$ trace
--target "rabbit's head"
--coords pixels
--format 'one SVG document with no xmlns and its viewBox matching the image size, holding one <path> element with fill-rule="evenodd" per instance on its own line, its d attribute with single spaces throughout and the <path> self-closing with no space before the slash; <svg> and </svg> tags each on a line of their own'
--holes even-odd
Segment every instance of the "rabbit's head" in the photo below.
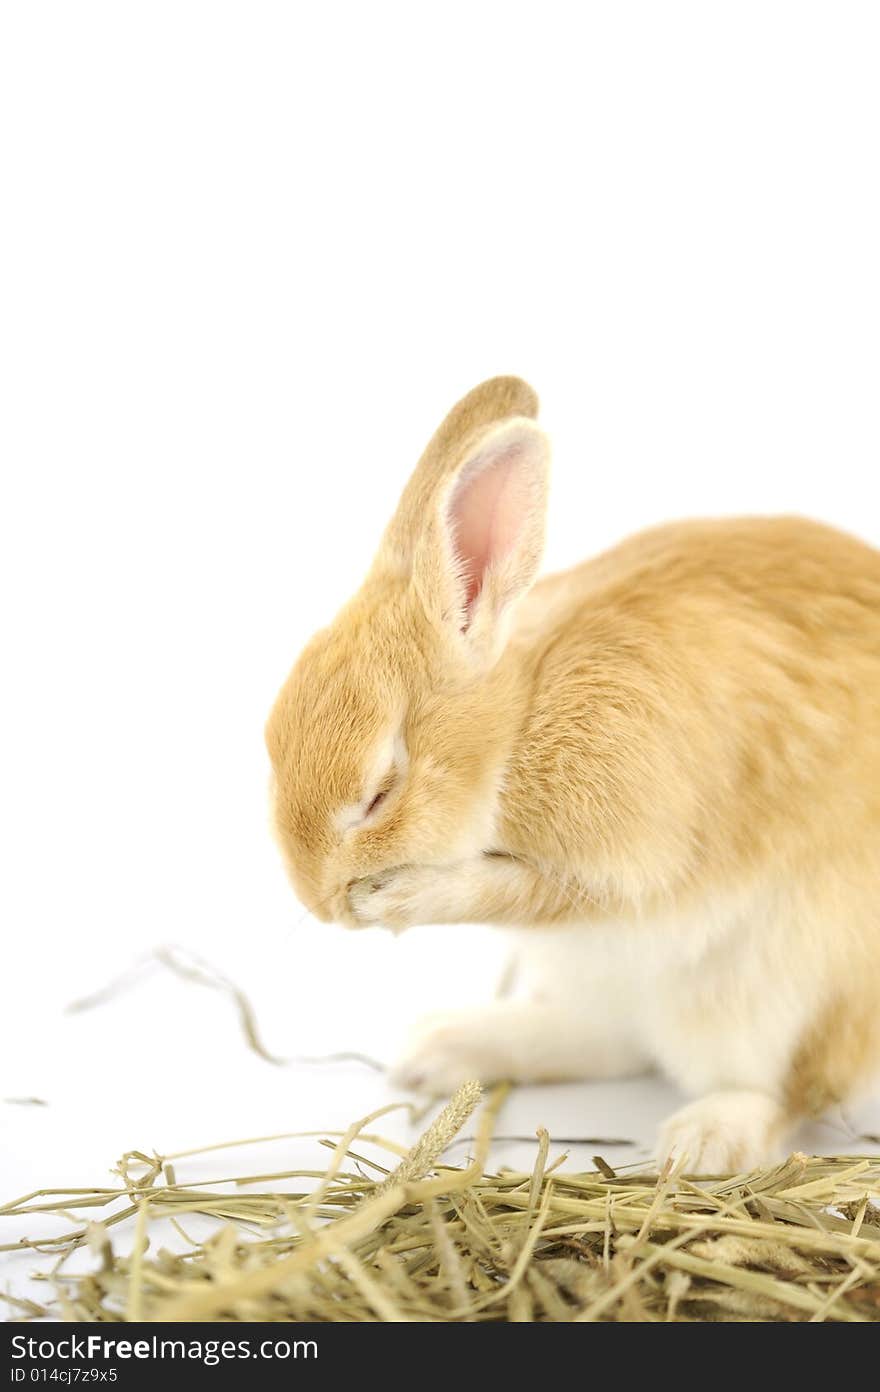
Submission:
<svg viewBox="0 0 880 1392">
<path fill-rule="evenodd" d="M 484 382 L 457 404 L 433 437 L 406 488 L 365 583 L 328 628 L 316 634 L 298 659 L 274 706 L 266 729 L 273 769 L 276 828 L 294 885 L 304 904 L 323 920 L 349 922 L 347 891 L 351 882 L 395 866 L 446 860 L 491 847 L 494 800 L 518 697 L 517 681 L 503 658 L 513 609 L 535 578 L 542 551 L 549 454 L 545 437 L 536 424 L 537 400 L 528 385 L 512 377 Z"/>
</svg>

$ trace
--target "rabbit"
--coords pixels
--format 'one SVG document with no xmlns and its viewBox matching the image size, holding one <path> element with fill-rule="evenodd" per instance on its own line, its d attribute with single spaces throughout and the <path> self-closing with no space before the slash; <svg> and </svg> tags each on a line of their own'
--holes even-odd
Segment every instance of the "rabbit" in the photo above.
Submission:
<svg viewBox="0 0 880 1392">
<path fill-rule="evenodd" d="M 846 534 L 798 517 L 698 520 L 656 527 L 565 573 L 538 579 L 547 508 L 549 451 L 532 388 L 515 377 L 497 377 L 471 390 L 439 426 L 407 485 L 361 590 L 300 655 L 272 710 L 265 733 L 273 770 L 275 827 L 296 893 L 319 919 L 357 927 L 459 922 L 513 925 L 535 961 L 525 994 L 433 1018 L 419 1027 L 396 1071 L 397 1081 L 441 1095 L 469 1077 L 525 1081 L 618 1077 L 655 1068 L 694 1098 L 662 1127 L 658 1155 L 685 1157 L 693 1172 L 736 1173 L 773 1159 L 799 1122 L 870 1087 L 880 1055 L 880 553 Z"/>
</svg>

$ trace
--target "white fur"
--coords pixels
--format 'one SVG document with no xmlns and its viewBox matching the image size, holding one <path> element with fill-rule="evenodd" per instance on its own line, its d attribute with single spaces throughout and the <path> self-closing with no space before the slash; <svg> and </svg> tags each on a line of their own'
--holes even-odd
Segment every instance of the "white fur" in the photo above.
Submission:
<svg viewBox="0 0 880 1392">
<path fill-rule="evenodd" d="M 607 1019 L 561 1007 L 554 1002 L 499 1000 L 479 1008 L 443 1013 L 426 1018 L 418 1027 L 392 1075 L 399 1084 L 444 1095 L 471 1078 L 513 1078 L 534 1082 L 583 1076 L 583 1059 L 588 1059 L 592 1077 L 617 1077 L 642 1071 L 648 1061 L 632 1037 Z"/>
<path fill-rule="evenodd" d="M 495 1002 L 479 1010 L 442 1014 L 420 1025 L 396 1069 L 397 1081 L 443 1094 L 471 1076 L 538 1081 L 551 1078 L 612 1077 L 656 1066 L 688 1093 L 707 1095 L 671 1119 L 662 1136 L 661 1154 L 687 1152 L 691 1170 L 742 1168 L 770 1159 L 782 1127 L 781 1092 L 790 1059 L 822 989 L 812 964 L 799 968 L 798 938 L 812 929 L 802 902 L 784 902 L 767 889 L 737 896 L 692 919 L 622 923 L 514 933 L 517 967 L 514 999 Z M 477 887 L 466 884 L 486 871 L 477 861 L 472 867 L 437 867 L 428 878 L 422 870 L 391 879 L 369 908 L 377 919 L 397 912 L 423 914 L 426 921 L 441 921 Z"/>
</svg>

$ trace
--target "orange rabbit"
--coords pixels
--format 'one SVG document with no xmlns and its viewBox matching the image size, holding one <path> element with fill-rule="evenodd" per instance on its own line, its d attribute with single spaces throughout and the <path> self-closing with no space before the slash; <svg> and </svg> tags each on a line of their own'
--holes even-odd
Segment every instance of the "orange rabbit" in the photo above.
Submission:
<svg viewBox="0 0 880 1392">
<path fill-rule="evenodd" d="M 656 1065 L 695 1096 L 663 1129 L 661 1153 L 686 1152 L 695 1170 L 729 1171 L 765 1161 L 798 1120 L 869 1085 L 880 1056 L 880 553 L 847 535 L 797 518 L 694 521 L 650 530 L 566 573 L 535 581 L 542 550 L 550 455 L 531 388 L 515 378 L 496 378 L 472 390 L 442 423 L 414 472 L 361 590 L 302 653 L 276 702 L 267 727 L 279 838 L 300 899 L 319 917 L 352 925 L 480 922 L 523 926 L 532 985 L 524 997 L 436 1017 L 418 1031 L 397 1074 L 406 1083 L 443 1093 L 466 1077 L 540 1079 L 615 1076 Z"/>
</svg>

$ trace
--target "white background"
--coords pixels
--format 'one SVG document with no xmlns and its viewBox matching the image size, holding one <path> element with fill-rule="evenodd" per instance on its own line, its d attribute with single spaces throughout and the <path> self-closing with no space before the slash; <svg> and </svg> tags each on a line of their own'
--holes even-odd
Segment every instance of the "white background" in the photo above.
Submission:
<svg viewBox="0 0 880 1392">
<path fill-rule="evenodd" d="M 275 1051 L 391 1050 L 391 1038 L 423 1001 L 491 991 L 497 944 L 476 930 L 424 930 L 399 941 L 312 924 L 295 903 L 268 832 L 262 722 L 297 649 L 354 589 L 422 443 L 453 400 L 485 375 L 515 371 L 535 383 L 556 451 L 547 566 L 565 565 L 643 525 L 679 515 L 794 510 L 833 520 L 880 544 L 878 498 L 880 14 L 873 3 L 459 3 L 158 3 L 5 4 L 0 12 L 2 721 L 0 725 L 3 967 L 0 1097 L 41 1096 L 47 1108 L 0 1102 L 2 1199 L 41 1184 L 98 1181 L 125 1147 L 172 1149 L 254 1132 L 343 1124 L 384 1096 L 382 1082 L 358 1067 L 275 1070 L 246 1052 L 224 999 L 160 973 L 90 1015 L 64 1016 L 62 1008 L 165 940 L 202 953 L 248 990 Z M 672 1091 L 636 1086 L 527 1091 L 515 1101 L 507 1128 L 648 1138 Z M 460 981 L 464 947 L 475 953 L 466 987 Z"/>
</svg>

